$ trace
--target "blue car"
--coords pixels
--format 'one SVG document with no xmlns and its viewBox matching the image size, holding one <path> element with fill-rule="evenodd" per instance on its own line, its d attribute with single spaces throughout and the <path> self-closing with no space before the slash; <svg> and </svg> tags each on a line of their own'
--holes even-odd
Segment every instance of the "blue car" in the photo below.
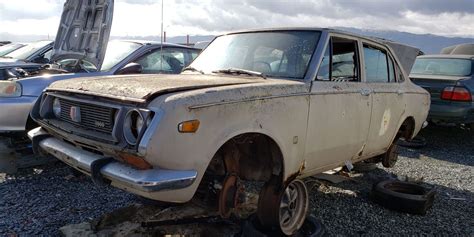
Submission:
<svg viewBox="0 0 474 237">
<path fill-rule="evenodd" d="M 474 130 L 474 55 L 460 54 L 443 54 L 439 55 L 424 55 L 417 58 L 410 75 L 411 80 L 431 93 L 431 105 L 428 117 L 429 121 L 435 123 L 448 123 L 468 126 Z"/>
</svg>

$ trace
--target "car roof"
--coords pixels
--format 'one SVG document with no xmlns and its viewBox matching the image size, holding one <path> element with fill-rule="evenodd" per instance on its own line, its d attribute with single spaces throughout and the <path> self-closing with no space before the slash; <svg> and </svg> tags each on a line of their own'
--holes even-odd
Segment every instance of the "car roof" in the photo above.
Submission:
<svg viewBox="0 0 474 237">
<path fill-rule="evenodd" d="M 226 35 L 242 33 L 260 32 L 277 31 L 326 31 L 330 33 L 335 33 L 347 35 L 356 37 L 371 41 L 374 41 L 382 44 L 386 44 L 387 41 L 392 41 L 384 38 L 366 36 L 342 30 L 332 28 L 312 27 L 276 27 L 274 28 L 263 28 L 246 30 L 236 31 L 231 32 L 221 35 Z"/>
<path fill-rule="evenodd" d="M 144 45 L 161 45 L 161 43 L 160 41 L 142 40 L 134 40 L 127 39 L 123 40 L 113 40 L 116 41 L 129 42 Z M 197 49 L 190 46 L 166 42 L 163 42 L 162 46 L 179 47 L 184 48 Z"/>
<path fill-rule="evenodd" d="M 461 59 L 474 59 L 474 55 L 465 55 L 447 54 L 435 54 L 431 55 L 426 55 L 418 56 L 418 58 L 444 58 Z"/>
</svg>

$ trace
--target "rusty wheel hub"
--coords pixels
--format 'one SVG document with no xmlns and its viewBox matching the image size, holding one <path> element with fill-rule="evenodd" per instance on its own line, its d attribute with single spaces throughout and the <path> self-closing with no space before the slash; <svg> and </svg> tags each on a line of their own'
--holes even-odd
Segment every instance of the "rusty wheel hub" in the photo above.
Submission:
<svg viewBox="0 0 474 237">
<path fill-rule="evenodd" d="M 226 177 L 223 183 L 222 188 L 219 195 L 219 203 L 218 201 L 219 212 L 222 217 L 227 218 L 229 217 L 233 209 L 237 207 L 239 204 L 240 197 L 244 190 L 243 186 L 240 181 L 240 178 L 236 175 L 231 174 Z"/>
</svg>

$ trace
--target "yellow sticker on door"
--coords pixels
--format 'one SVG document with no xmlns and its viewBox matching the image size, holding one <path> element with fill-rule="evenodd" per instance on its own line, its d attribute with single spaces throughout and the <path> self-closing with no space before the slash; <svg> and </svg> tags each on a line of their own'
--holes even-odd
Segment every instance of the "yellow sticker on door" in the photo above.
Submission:
<svg viewBox="0 0 474 237">
<path fill-rule="evenodd" d="M 391 114 L 390 109 L 386 109 L 384 112 L 381 122 L 381 124 L 379 132 L 379 136 L 383 136 L 387 131 L 388 129 L 391 116 Z"/>
</svg>

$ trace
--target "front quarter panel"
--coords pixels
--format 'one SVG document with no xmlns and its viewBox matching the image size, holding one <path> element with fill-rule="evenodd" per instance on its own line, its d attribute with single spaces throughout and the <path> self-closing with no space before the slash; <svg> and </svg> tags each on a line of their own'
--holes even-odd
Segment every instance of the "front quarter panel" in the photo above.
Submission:
<svg viewBox="0 0 474 237">
<path fill-rule="evenodd" d="M 251 86 L 232 86 L 216 89 L 207 89 L 167 95 L 158 98 L 148 105 L 150 109 L 164 111 L 160 123 L 148 142 L 146 153 L 146 159 L 153 165 L 161 168 L 182 170 L 191 169 L 197 170 L 198 177 L 193 185 L 183 190 L 175 190 L 173 195 L 184 195 L 187 199 L 191 199 L 209 163 L 217 151 L 225 142 L 238 135 L 246 133 L 262 133 L 273 139 L 279 146 L 284 159 L 284 179 L 297 172 L 305 165 L 303 159 L 309 102 L 307 92 L 310 88 L 306 83 L 274 84 L 270 86 L 263 83 Z M 197 133 L 179 133 L 177 127 L 179 122 L 197 119 L 201 122 Z M 166 193 L 161 193 L 156 197 L 162 199 Z"/>
</svg>

